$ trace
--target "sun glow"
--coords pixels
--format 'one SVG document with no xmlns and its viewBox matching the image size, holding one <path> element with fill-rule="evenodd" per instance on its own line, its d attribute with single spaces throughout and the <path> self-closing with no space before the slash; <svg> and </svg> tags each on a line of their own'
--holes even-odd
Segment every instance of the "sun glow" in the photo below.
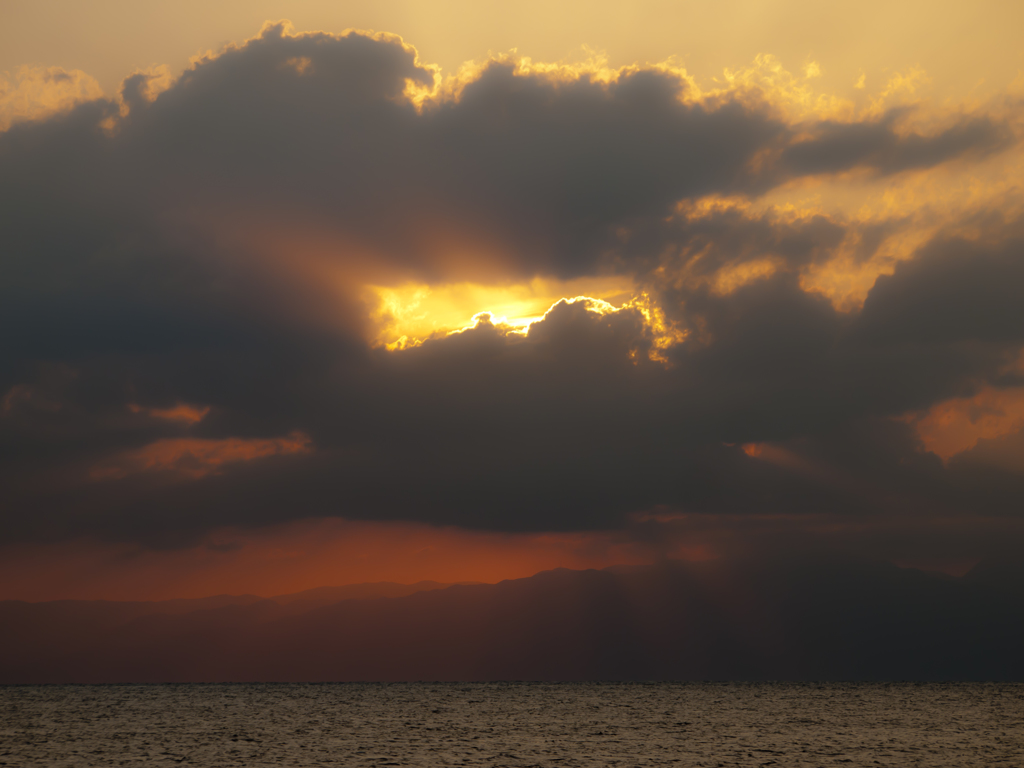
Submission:
<svg viewBox="0 0 1024 768">
<path fill-rule="evenodd" d="M 667 364 L 666 350 L 687 340 L 689 332 L 667 319 L 665 314 L 646 291 L 638 290 L 619 277 L 559 282 L 536 279 L 527 284 L 504 286 L 486 286 L 471 284 L 432 286 L 411 284 L 395 287 L 370 286 L 376 308 L 370 315 L 378 330 L 373 344 L 392 352 L 418 346 L 428 339 L 459 334 L 476 328 L 482 323 L 495 326 L 507 334 L 526 336 L 533 324 L 541 321 L 560 304 L 583 303 L 588 312 L 603 315 L 624 311 L 635 311 L 641 315 L 651 344 L 646 356 L 651 360 Z M 573 288 L 583 288 L 585 292 L 575 293 Z"/>
<path fill-rule="evenodd" d="M 630 280 L 615 276 L 562 281 L 536 278 L 528 283 L 493 286 L 470 283 L 435 285 L 409 283 L 397 286 L 369 286 L 367 299 L 375 331 L 374 344 L 393 350 L 419 345 L 428 338 L 475 327 L 485 314 L 492 324 L 525 333 L 531 324 L 543 318 L 550 308 L 563 299 L 585 297 L 596 303 L 613 309 L 628 302 L 638 293 Z"/>
<path fill-rule="evenodd" d="M 587 311 L 599 314 L 627 311 L 640 312 L 650 345 L 646 357 L 668 366 L 667 350 L 689 338 L 689 331 L 672 322 L 646 291 L 639 290 L 621 277 L 560 282 L 537 279 L 529 283 L 507 286 L 483 286 L 469 283 L 439 286 L 408 284 L 396 287 L 369 286 L 368 304 L 374 306 L 371 316 L 375 329 L 374 345 L 392 352 L 418 346 L 428 339 L 464 333 L 483 324 L 496 327 L 507 335 L 526 336 L 531 326 L 540 322 L 559 304 L 583 303 Z"/>
</svg>

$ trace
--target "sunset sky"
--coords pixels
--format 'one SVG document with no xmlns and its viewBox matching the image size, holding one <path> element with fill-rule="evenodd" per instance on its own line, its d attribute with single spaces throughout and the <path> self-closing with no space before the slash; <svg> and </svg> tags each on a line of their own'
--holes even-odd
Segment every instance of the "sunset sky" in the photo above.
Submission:
<svg viewBox="0 0 1024 768">
<path fill-rule="evenodd" d="M 556 567 L 585 568 L 764 551 L 836 550 L 952 574 L 1024 546 L 1024 3 L 1008 2 L 412 2 L 0 2 L 0 599 L 158 599 L 230 593 L 274 594 L 362 581 L 498 581 Z"/>
</svg>

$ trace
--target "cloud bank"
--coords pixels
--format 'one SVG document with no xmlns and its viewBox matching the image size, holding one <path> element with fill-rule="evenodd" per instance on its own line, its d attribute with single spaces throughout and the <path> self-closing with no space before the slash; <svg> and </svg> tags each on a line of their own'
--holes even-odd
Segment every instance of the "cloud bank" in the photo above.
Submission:
<svg viewBox="0 0 1024 768">
<path fill-rule="evenodd" d="M 116 99 L 94 95 L 82 78 L 52 108 L 20 111 L 0 135 L 0 533 L 5 544 L 93 537 L 163 547 L 187 546 L 223 525 L 255 528 L 307 518 L 393 520 L 509 532 L 640 530 L 653 540 L 686 540 L 677 520 L 794 520 L 792 537 L 824 516 L 852 532 L 847 539 L 887 557 L 978 558 L 1021 536 L 1024 477 L 1019 399 L 1024 385 L 1024 250 L 1019 189 L 999 189 L 952 206 L 920 194 L 868 215 L 840 204 L 775 205 L 771 196 L 860 185 L 928 185 L 928 179 L 985 174 L 1021 162 L 1019 105 L 1008 103 L 947 114 L 924 105 L 878 105 L 860 114 L 824 106 L 795 111 L 783 92 L 751 78 L 707 91 L 671 66 L 542 65 L 500 56 L 446 78 L 398 37 L 357 32 L 296 34 L 279 22 L 245 43 L 199 59 L 175 82 L 150 72 L 128 77 Z M 498 292 L 538 280 L 557 286 L 604 280 L 623 297 L 553 296 L 547 311 L 517 325 L 476 306 L 460 325 L 385 347 L 380 325 L 399 320 L 368 287 L 478 285 Z M 1003 521 L 958 554 L 952 544 L 974 518 Z M 945 539 L 935 532 L 936 520 L 959 520 Z"/>
</svg>

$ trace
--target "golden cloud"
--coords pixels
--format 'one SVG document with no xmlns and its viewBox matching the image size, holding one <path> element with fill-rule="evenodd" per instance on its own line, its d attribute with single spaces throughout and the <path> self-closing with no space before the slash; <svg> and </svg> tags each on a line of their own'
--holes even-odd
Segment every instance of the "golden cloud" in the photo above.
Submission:
<svg viewBox="0 0 1024 768">
<path fill-rule="evenodd" d="M 0 74 L 0 131 L 6 130 L 14 123 L 29 120 L 38 120 L 70 109 L 83 102 L 101 98 L 104 93 L 95 79 L 81 70 L 68 70 L 58 67 L 36 67 L 22 66 L 16 71 L 13 80 Z"/>
</svg>

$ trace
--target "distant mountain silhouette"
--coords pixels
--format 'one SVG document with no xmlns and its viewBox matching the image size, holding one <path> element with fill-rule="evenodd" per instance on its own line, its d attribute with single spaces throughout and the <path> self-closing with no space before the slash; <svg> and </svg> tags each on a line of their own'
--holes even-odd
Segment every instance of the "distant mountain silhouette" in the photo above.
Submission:
<svg viewBox="0 0 1024 768">
<path fill-rule="evenodd" d="M 321 587 L 294 593 L 280 595 L 268 598 L 279 604 L 308 609 L 336 603 L 344 600 L 389 597 L 402 597 L 419 592 L 446 588 L 454 584 L 431 581 L 421 581 L 410 585 L 388 582 L 365 583 L 332 587 Z M 472 584 L 476 582 L 457 582 L 461 584 Z"/>
<path fill-rule="evenodd" d="M 559 569 L 500 583 L 416 589 L 422 585 L 360 585 L 265 599 L 248 596 L 167 603 L 0 603 L 0 683 L 55 682 L 517 680 L 1024 680 L 1024 584 L 990 569 L 959 579 L 845 557 L 781 557 L 574 571 Z"/>
</svg>

